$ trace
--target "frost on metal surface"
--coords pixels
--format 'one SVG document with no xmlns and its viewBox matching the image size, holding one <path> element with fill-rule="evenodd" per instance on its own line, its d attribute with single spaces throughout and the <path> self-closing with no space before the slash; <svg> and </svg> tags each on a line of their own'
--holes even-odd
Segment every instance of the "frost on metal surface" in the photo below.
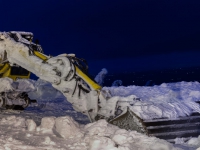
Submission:
<svg viewBox="0 0 200 150">
<path fill-rule="evenodd" d="M 0 92 L 9 92 L 13 91 L 24 92 L 30 92 L 35 90 L 35 86 L 34 85 L 32 81 L 31 83 L 31 80 L 20 79 L 16 81 L 14 81 L 10 78 L 0 78 Z"/>
</svg>

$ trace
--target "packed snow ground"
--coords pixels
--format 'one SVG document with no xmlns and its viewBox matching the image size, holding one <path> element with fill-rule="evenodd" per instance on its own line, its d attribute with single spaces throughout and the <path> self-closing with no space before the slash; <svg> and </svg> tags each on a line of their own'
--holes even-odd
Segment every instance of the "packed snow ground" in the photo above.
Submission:
<svg viewBox="0 0 200 150">
<path fill-rule="evenodd" d="M 200 147 L 200 138 L 191 138 L 188 142 L 184 143 L 182 139 L 177 139 L 177 144 L 173 145 L 163 140 L 153 137 L 148 137 L 134 131 L 127 131 L 107 123 L 104 119 L 90 124 L 87 117 L 74 111 L 71 105 L 67 102 L 65 97 L 48 83 L 41 80 L 35 81 L 31 80 L 25 82 L 19 80 L 19 82 L 36 91 L 29 92 L 29 96 L 33 99 L 37 99 L 38 104 L 33 104 L 24 111 L 1 110 L 0 121 L 0 149 L 5 150 L 21 150 L 25 149 L 30 150 L 68 150 L 72 149 L 76 150 L 80 149 L 85 150 L 182 150 L 194 150 Z M 180 101 L 185 103 L 190 102 L 192 106 L 186 104 L 183 106 L 187 108 L 187 113 L 179 113 L 184 115 L 193 111 L 198 111 L 198 107 L 192 107 L 194 101 L 200 100 L 200 83 L 196 82 L 178 82 L 180 83 L 163 84 L 159 86 L 147 87 L 132 86 L 126 87 L 104 87 L 104 90 L 110 90 L 112 95 L 117 97 L 122 100 L 130 101 L 136 96 L 141 98 L 140 104 L 146 103 L 150 104 L 157 103 L 161 104 L 170 102 L 172 103 Z M 159 112 L 160 106 L 154 109 L 149 109 L 156 116 L 160 114 Z M 140 115 L 145 116 L 143 113 L 140 114 L 139 109 L 136 109 Z M 133 106 L 138 101 L 132 101 Z M 163 116 L 164 112 L 159 116 Z M 13 89 L 11 85 L 10 90 Z"/>
</svg>

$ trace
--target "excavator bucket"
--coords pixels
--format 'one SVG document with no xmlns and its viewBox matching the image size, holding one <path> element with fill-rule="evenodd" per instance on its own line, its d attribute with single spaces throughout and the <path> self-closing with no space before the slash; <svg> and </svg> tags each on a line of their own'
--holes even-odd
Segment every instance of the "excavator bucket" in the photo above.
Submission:
<svg viewBox="0 0 200 150">
<path fill-rule="evenodd" d="M 183 117 L 181 117 L 177 119 L 171 119 L 161 118 L 150 120 L 144 120 L 139 117 L 133 112 L 129 109 L 128 110 L 125 114 L 124 114 L 120 116 L 119 117 L 109 121 L 110 123 L 120 127 L 121 128 L 129 130 L 134 130 L 141 133 L 145 134 L 149 136 L 154 136 L 158 138 L 166 140 L 169 142 L 174 143 L 176 138 L 183 138 L 186 140 L 192 137 L 198 137 L 200 134 L 200 114 L 198 113 L 193 113 L 189 116 Z"/>
</svg>

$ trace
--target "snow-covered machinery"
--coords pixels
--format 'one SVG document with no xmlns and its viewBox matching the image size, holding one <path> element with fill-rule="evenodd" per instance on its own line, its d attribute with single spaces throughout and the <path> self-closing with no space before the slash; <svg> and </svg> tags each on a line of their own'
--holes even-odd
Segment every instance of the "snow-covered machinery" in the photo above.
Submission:
<svg viewBox="0 0 200 150">
<path fill-rule="evenodd" d="M 175 121 L 170 121 L 170 120 L 161 118 L 156 120 L 144 120 L 128 108 L 133 104 L 125 101 L 121 102 L 117 97 L 112 97 L 109 91 L 102 90 L 101 86 L 91 79 L 90 79 L 86 73 L 87 67 L 84 67 L 81 59 L 76 58 L 74 54 L 62 54 L 54 57 L 45 55 L 40 45 L 32 42 L 33 34 L 29 32 L 19 32 L 13 31 L 11 32 L 0 32 L 0 77 L 8 77 L 14 80 L 21 78 L 29 78 L 30 72 L 33 73 L 40 78 L 51 83 L 53 87 L 62 92 L 63 94 L 72 105 L 75 110 L 88 116 L 91 122 L 101 119 L 105 119 L 109 122 L 122 128 L 134 130 L 153 136 L 164 135 L 162 138 L 170 140 L 175 138 L 176 136 L 183 137 L 191 136 L 193 134 L 185 134 L 186 132 L 191 133 L 186 126 L 184 129 L 184 134 L 181 134 L 179 126 L 174 127 L 174 124 L 183 124 L 188 118 L 182 119 Z M 17 92 L 15 91 L 10 93 L 6 92 L 0 92 L 0 103 L 1 107 L 12 108 L 16 105 L 19 105 L 25 108 L 30 102 L 30 100 L 25 92 Z M 189 121 L 187 125 L 194 129 L 199 132 L 198 125 L 200 120 L 200 116 L 194 116 L 191 123 L 195 123 L 195 128 Z M 172 132 L 173 136 L 165 136 L 167 132 Z M 137 96 L 134 100 L 138 100 Z"/>
<path fill-rule="evenodd" d="M 17 88 L 18 85 L 14 85 L 12 91 L 3 89 L 0 90 L 0 105 L 2 108 L 13 109 L 22 109 L 28 107 L 28 106 L 30 103 L 31 102 L 35 102 L 35 100 L 30 100 L 30 99 L 25 91 L 21 91 L 18 89 Z M 27 70 L 21 67 L 16 64 L 11 64 L 8 60 L 6 51 L 1 51 L 0 56 L 0 78 L 8 77 L 14 80 L 21 79 L 29 79 L 30 76 L 30 72 Z M 43 52 L 43 51 L 40 45 L 30 42 L 32 40 L 33 36 L 33 34 L 28 32 L 18 32 L 12 31 L 14 32 L 9 32 L 4 35 L 11 37 L 9 38 L 11 38 L 28 46 L 30 50 L 31 49 L 34 49 L 39 52 Z M 1 87 L 4 88 L 6 87 Z"/>
</svg>

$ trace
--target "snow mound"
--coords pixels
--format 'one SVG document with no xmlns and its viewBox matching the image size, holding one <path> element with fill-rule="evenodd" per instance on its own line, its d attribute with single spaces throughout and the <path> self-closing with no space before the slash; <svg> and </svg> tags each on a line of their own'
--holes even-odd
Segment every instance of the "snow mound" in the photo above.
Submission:
<svg viewBox="0 0 200 150">
<path fill-rule="evenodd" d="M 78 123 L 74 121 L 71 117 L 65 116 L 64 117 L 60 117 L 56 118 L 55 125 L 55 130 L 62 136 L 60 137 L 67 138 L 72 138 L 76 136 L 77 137 L 82 137 L 83 135 L 80 130 L 79 125 Z"/>
<path fill-rule="evenodd" d="M 158 139 L 154 137 L 149 137 L 136 132 L 137 131 L 128 131 L 117 127 L 108 123 L 104 120 L 100 120 L 96 122 L 85 125 L 80 125 L 69 116 L 57 117 L 43 117 L 40 125 L 38 127 L 34 120 L 21 117 L 13 115 L 4 117 L 0 121 L 0 134 L 1 132 L 0 141 L 0 149 L 5 150 L 10 149 L 14 150 L 21 149 L 35 149 L 42 150 L 46 149 L 51 150 L 58 150 L 65 149 L 69 150 L 73 149 L 76 150 L 80 149 L 85 150 L 182 150 L 177 148 L 176 148 L 171 144 L 163 140 Z"/>
<path fill-rule="evenodd" d="M 30 131 L 35 131 L 36 130 L 36 126 L 37 126 L 35 122 L 31 119 L 27 119 L 26 122 L 27 130 Z"/>
<path fill-rule="evenodd" d="M 111 150 L 141 150 L 177 150 L 179 149 L 173 147 L 173 145 L 163 140 L 158 139 L 154 137 L 149 137 L 145 135 L 143 135 L 135 131 L 128 131 L 123 129 L 119 129 L 119 128 L 113 125 L 109 124 L 104 120 L 99 120 L 99 121 L 89 124 L 86 125 L 84 129 L 85 131 L 85 135 L 84 140 L 85 142 L 89 142 L 89 149 L 92 150 L 104 150 L 102 149 Z"/>
<path fill-rule="evenodd" d="M 130 102 L 130 109 L 140 117 L 144 119 L 163 118 L 168 118 L 173 119 L 177 118 L 181 116 L 187 116 L 194 112 L 200 112 L 200 107 L 198 103 L 196 103 L 196 101 L 200 101 L 200 83 L 198 82 L 180 82 L 176 83 L 164 83 L 158 86 L 156 85 L 151 87 L 141 86 L 134 86 L 122 87 L 124 86 L 116 87 L 105 87 L 102 89 L 110 91 L 112 96 L 113 96 L 112 99 L 117 99 L 122 102 L 126 101 Z M 135 97 L 139 97 L 141 99 L 135 99 Z"/>
<path fill-rule="evenodd" d="M 44 117 L 43 119 L 42 117 L 41 124 L 37 129 L 37 131 L 39 131 L 43 133 L 52 133 L 53 127 L 54 129 L 55 121 L 55 117 Z"/>
<path fill-rule="evenodd" d="M 17 117 L 13 115 L 9 116 L 6 117 L 1 119 L 0 124 L 1 125 L 7 125 L 10 126 L 8 125 L 18 128 L 22 128 L 26 126 L 25 119 L 26 118 L 21 117 Z"/>
</svg>

